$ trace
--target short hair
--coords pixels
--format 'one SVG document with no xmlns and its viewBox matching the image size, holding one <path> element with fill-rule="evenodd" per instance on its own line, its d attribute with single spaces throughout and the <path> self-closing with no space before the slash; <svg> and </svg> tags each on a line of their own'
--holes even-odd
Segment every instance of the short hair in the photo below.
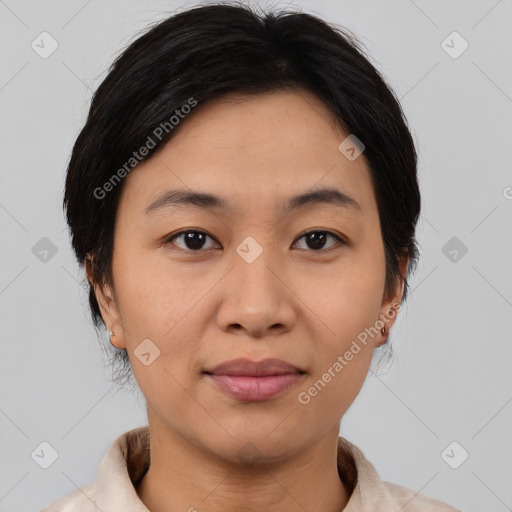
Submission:
<svg viewBox="0 0 512 512">
<path fill-rule="evenodd" d="M 115 217 L 124 180 L 112 184 L 116 169 L 118 177 L 127 173 L 118 172 L 151 135 L 157 147 L 140 161 L 147 160 L 172 137 L 175 131 L 168 129 L 170 117 L 193 99 L 198 109 L 206 103 L 230 93 L 253 95 L 282 90 L 307 90 L 323 101 L 344 133 L 354 135 L 365 144 L 364 157 L 368 164 L 378 209 L 386 261 L 385 295 L 391 292 L 399 279 L 404 279 L 403 303 L 408 295 L 407 277 L 415 270 L 418 254 L 415 230 L 420 211 L 420 195 L 417 179 L 417 156 L 413 140 L 400 104 L 390 86 L 370 62 L 362 44 L 352 32 L 307 13 L 257 9 L 237 2 L 193 6 L 153 24 L 114 60 L 106 76 L 93 95 L 87 119 L 74 144 L 67 171 L 63 204 L 71 233 L 73 250 L 80 265 L 91 258 L 94 283 L 112 285 L 112 260 Z M 126 351 L 117 349 L 107 343 L 114 367 L 119 366 L 115 382 L 132 378 L 133 374 Z M 104 324 L 92 284 L 87 282 L 89 293 L 89 304 L 95 328 L 100 329 Z M 399 258 L 407 253 L 410 261 L 406 277 L 400 274 Z M 97 196 L 103 195 L 109 183 L 107 200 Z"/>
</svg>

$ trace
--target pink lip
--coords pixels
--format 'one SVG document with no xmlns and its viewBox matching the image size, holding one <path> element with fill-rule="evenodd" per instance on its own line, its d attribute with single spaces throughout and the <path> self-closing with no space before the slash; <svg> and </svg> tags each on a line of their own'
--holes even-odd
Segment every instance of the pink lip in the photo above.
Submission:
<svg viewBox="0 0 512 512">
<path fill-rule="evenodd" d="M 261 376 L 282 375 L 288 373 L 305 373 L 304 371 L 280 359 L 273 358 L 269 358 L 256 362 L 246 358 L 237 358 L 220 364 L 212 368 L 204 370 L 206 373 L 220 375 L 253 376 Z"/>
<path fill-rule="evenodd" d="M 305 374 L 296 372 L 278 375 L 253 377 L 255 376 L 244 376 L 222 375 L 208 374 L 207 376 L 224 391 L 236 398 L 240 400 L 253 401 L 259 401 L 266 400 L 275 396 L 294 385 L 298 381 L 303 378 Z"/>
<path fill-rule="evenodd" d="M 257 362 L 252 361 L 246 358 L 238 358 L 221 364 L 204 372 L 219 388 L 239 400 L 260 401 L 273 397 L 293 386 L 304 377 L 306 372 L 280 359 L 270 358 Z"/>
</svg>

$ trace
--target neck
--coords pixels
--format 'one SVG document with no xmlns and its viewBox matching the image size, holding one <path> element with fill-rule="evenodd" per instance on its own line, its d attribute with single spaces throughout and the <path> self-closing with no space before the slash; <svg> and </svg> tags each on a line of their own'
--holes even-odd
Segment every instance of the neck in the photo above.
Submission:
<svg viewBox="0 0 512 512">
<path fill-rule="evenodd" d="M 350 497 L 349 492 L 339 476 L 337 464 L 337 453 L 339 425 L 313 445 L 308 445 L 289 458 L 271 463 L 260 461 L 251 465 L 236 463 L 222 459 L 168 429 L 159 429 L 155 436 L 150 425 L 151 465 L 136 489 L 140 499 L 151 512 L 164 512 L 206 510 L 213 512 L 245 511 L 290 512 L 309 510 L 321 510 L 327 512 L 339 512 L 344 509 Z"/>
</svg>

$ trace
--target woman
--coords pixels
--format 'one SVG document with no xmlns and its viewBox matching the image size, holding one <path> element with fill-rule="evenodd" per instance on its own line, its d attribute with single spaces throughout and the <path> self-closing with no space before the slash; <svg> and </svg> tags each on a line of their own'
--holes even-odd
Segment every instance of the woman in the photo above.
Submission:
<svg viewBox="0 0 512 512">
<path fill-rule="evenodd" d="M 45 511 L 258 511 L 453 511 L 457 509 L 401 486 L 382 481 L 360 449 L 339 435 L 340 421 L 362 387 L 375 349 L 386 344 L 418 257 L 414 231 L 420 210 L 415 147 L 399 104 L 381 76 L 363 54 L 355 38 L 313 16 L 299 13 L 256 13 L 241 5 L 211 5 L 192 8 L 166 19 L 137 39 L 119 56 L 93 98 L 88 119 L 75 144 L 68 169 L 64 202 L 77 260 L 84 265 L 90 285 L 90 306 L 97 327 L 104 325 L 125 366 L 132 373 L 147 402 L 148 425 L 125 433 L 114 442 L 100 465 L 96 481 L 46 507 Z"/>
</svg>

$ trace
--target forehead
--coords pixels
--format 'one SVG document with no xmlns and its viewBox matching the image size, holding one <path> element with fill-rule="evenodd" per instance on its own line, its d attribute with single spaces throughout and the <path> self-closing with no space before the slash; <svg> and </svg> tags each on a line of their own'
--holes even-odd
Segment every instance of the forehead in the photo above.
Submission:
<svg viewBox="0 0 512 512">
<path fill-rule="evenodd" d="M 200 105 L 184 120 L 172 138 L 152 157 L 138 165 L 126 178 L 121 199 L 120 208 L 130 205 L 129 212 L 141 214 L 166 191 L 175 189 L 201 191 L 227 198 L 233 212 L 253 207 L 274 209 L 276 204 L 283 205 L 289 197 L 320 188 L 335 188 L 357 200 L 363 212 L 375 209 L 372 187 L 364 153 L 351 162 L 337 147 L 348 136 L 336 124 L 332 114 L 322 101 L 308 91 L 277 91 L 254 96 L 234 94 Z"/>
</svg>

